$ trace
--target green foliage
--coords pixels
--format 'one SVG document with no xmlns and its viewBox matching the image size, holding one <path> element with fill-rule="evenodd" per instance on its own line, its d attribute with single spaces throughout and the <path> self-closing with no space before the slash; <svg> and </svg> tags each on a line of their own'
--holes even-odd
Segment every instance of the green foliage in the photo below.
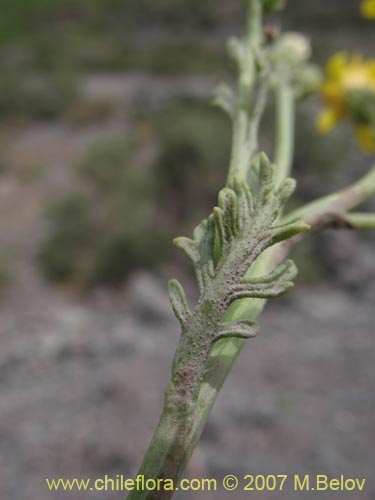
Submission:
<svg viewBox="0 0 375 500">
<path fill-rule="evenodd" d="M 85 177 L 100 191 L 112 191 L 118 186 L 123 185 L 125 181 L 134 180 L 129 178 L 128 166 L 135 148 L 135 144 L 130 141 L 124 141 L 116 139 L 112 139 L 97 143 L 90 149 L 82 160 L 78 168 L 81 174 Z"/>
<path fill-rule="evenodd" d="M 229 160 L 230 148 L 229 122 L 217 109 L 208 109 L 198 103 L 189 102 L 168 107 L 154 117 L 153 122 L 158 134 L 161 145 L 161 150 L 156 166 L 156 174 L 159 181 L 160 196 L 166 206 L 174 205 L 180 220 L 189 222 L 195 220 L 197 216 L 206 213 L 212 207 L 218 190 L 223 183 L 225 178 L 226 166 Z"/>
<path fill-rule="evenodd" d="M 189 102 L 184 104 L 172 105 L 154 114 L 147 122 L 148 130 L 147 141 L 154 137 L 159 151 L 154 160 L 139 163 L 139 153 L 145 147 L 141 138 L 111 139 L 100 141 L 90 147 L 76 168 L 78 185 L 82 185 L 82 190 L 64 197 L 51 207 L 48 214 L 49 233 L 40 253 L 40 264 L 46 275 L 53 280 L 73 281 L 86 286 L 94 286 L 101 283 L 114 284 L 122 281 L 133 268 L 159 266 L 166 257 L 165 250 L 166 241 L 170 241 L 177 230 L 190 227 L 194 218 L 203 214 L 212 207 L 218 187 L 223 184 L 229 155 L 230 142 L 227 120 L 215 109 L 207 109 L 198 103 Z"/>
<path fill-rule="evenodd" d="M 74 101 L 77 95 L 77 82 L 74 75 L 68 72 L 58 72 L 48 75 L 38 74 L 21 67 L 8 67 L 0 76 L 0 115 L 5 116 L 30 117 L 46 119 L 55 118 L 62 114 L 63 110 Z"/>
<path fill-rule="evenodd" d="M 122 281 L 131 270 L 138 267 L 152 267 L 161 260 L 161 249 L 164 242 L 164 232 L 154 221 L 152 179 L 139 173 L 134 163 L 135 144 L 131 141 L 110 140 L 99 143 L 91 148 L 76 169 L 81 182 L 86 188 L 75 194 L 69 194 L 50 208 L 48 216 L 50 228 L 49 234 L 40 252 L 40 263 L 43 270 L 50 279 L 61 281 L 71 280 L 84 287 L 100 284 L 116 284 Z"/>
<path fill-rule="evenodd" d="M 324 277 L 324 266 L 322 260 L 317 252 L 317 246 L 314 240 L 306 238 L 297 245 L 294 246 L 291 252 L 291 258 L 295 261 L 299 271 L 299 283 L 306 285 L 311 285 L 320 282 Z"/>
<path fill-rule="evenodd" d="M 296 129 L 296 146 L 295 161 L 297 169 L 304 175 L 312 179 L 316 178 L 316 182 L 320 183 L 319 178 L 330 182 L 339 171 L 343 177 L 342 165 L 345 165 L 345 159 L 353 152 L 353 142 L 337 131 L 333 131 L 329 136 L 322 136 L 318 134 L 315 124 L 316 116 L 315 110 L 307 102 L 306 105 L 301 104 L 297 109 L 296 114 L 296 119 L 299 125 Z M 302 194 L 306 183 L 301 183 Z"/>
<path fill-rule="evenodd" d="M 155 123 L 157 127 L 162 135 L 162 140 L 166 147 L 173 146 L 177 148 L 184 142 L 190 146 L 195 150 L 200 162 L 199 167 L 203 167 L 208 171 L 213 171 L 223 165 L 223 169 L 229 156 L 230 150 L 230 136 L 228 139 L 228 134 L 230 127 L 226 118 L 218 111 L 196 102 L 187 102 L 170 106 L 157 115 Z M 223 153 L 227 155 L 223 159 Z"/>
<path fill-rule="evenodd" d="M 88 285 L 93 286 L 103 283 L 112 284 L 116 285 L 122 281 L 132 269 L 145 267 L 152 268 L 158 265 L 163 258 L 163 247 L 165 243 L 163 235 L 149 226 L 145 220 L 140 233 L 138 228 L 130 228 L 126 227 L 105 236 L 104 241 L 99 243 L 93 263 L 88 276 Z"/>
<path fill-rule="evenodd" d="M 1 0 L 0 5 L 2 14 L 0 18 L 0 40 L 4 42 L 30 38 L 38 31 L 49 31 L 66 20 L 72 25 L 86 24 L 90 29 L 97 32 L 106 27 L 109 22 L 120 30 L 121 26 L 131 28 L 142 23 L 147 23 L 151 20 L 164 23 L 182 23 L 199 24 L 205 26 L 212 26 L 216 20 L 216 0 L 207 0 L 203 3 L 199 0 L 29 0 L 25 1 Z"/>
<path fill-rule="evenodd" d="M 295 189 L 295 182 L 291 179 L 286 179 L 278 189 L 274 182 L 275 172 L 265 155 L 261 155 L 257 173 L 259 186 L 257 192 L 251 192 L 246 182 L 241 182 L 236 179 L 219 193 L 218 204 L 208 218 L 195 228 L 193 239 L 182 237 L 175 239 L 175 243 L 190 259 L 195 270 L 200 291 L 202 295 L 210 289 L 221 274 L 232 277 L 229 283 L 241 282 L 244 296 L 255 297 L 272 297 L 275 290 L 286 291 L 295 273 L 293 266 L 289 265 L 270 275 L 268 279 L 264 277 L 260 280 L 243 278 L 251 265 L 264 250 L 276 243 L 304 231 L 309 228 L 300 219 L 280 218 L 281 210 Z M 228 288 L 229 284 L 225 282 L 222 286 Z M 259 283 L 265 286 L 257 289 Z M 283 276 L 281 283 L 278 279 Z"/>
<path fill-rule="evenodd" d="M 42 248 L 39 256 L 39 260 L 45 273 L 48 278 L 58 281 L 62 281 L 72 277 L 82 263 L 82 258 L 92 242 L 90 216 L 91 205 L 90 200 L 85 194 L 79 193 L 74 193 L 67 196 L 51 207 L 47 215 L 50 228 L 49 238 Z"/>
<path fill-rule="evenodd" d="M 119 45 L 119 40 L 112 41 L 112 46 L 101 59 L 95 54 L 90 65 L 94 65 L 103 69 L 122 70 L 139 70 L 165 74 L 212 74 L 216 76 L 223 76 L 228 68 L 228 64 L 223 60 L 224 52 L 216 47 L 202 45 L 202 42 L 198 43 L 182 37 L 172 44 L 168 40 L 158 42 L 150 46 L 140 46 L 129 41 Z M 88 61 L 83 61 L 84 66 L 88 66 Z"/>
<path fill-rule="evenodd" d="M 265 155 L 261 154 L 257 163 L 253 165 L 258 187 L 251 191 L 246 181 L 239 181 L 236 177 L 219 193 L 218 204 L 207 219 L 203 220 L 195 229 L 193 239 L 182 237 L 176 239 L 175 243 L 191 261 L 195 270 L 200 294 L 199 301 L 192 312 L 189 307 L 183 288 L 177 280 L 171 280 L 169 284 L 170 298 L 174 312 L 181 325 L 181 338 L 174 358 L 172 370 L 172 381 L 166 393 L 166 407 L 188 419 L 192 412 L 186 414 L 186 410 L 195 407 L 211 350 L 216 341 L 228 338 L 244 339 L 253 338 L 257 333 L 258 327 L 254 319 L 243 316 L 234 319 L 229 312 L 231 305 L 241 299 L 265 299 L 277 297 L 287 292 L 292 286 L 297 270 L 293 262 L 288 260 L 279 265 L 275 270 L 267 274 L 251 278 L 248 273 L 261 254 L 272 245 L 310 228 L 297 217 L 282 217 L 282 209 L 294 190 L 295 182 L 291 179 L 285 179 L 280 185 L 276 184 L 275 169 Z"/>
<path fill-rule="evenodd" d="M 72 123 L 80 126 L 102 121 L 108 118 L 114 110 L 115 103 L 109 99 L 96 98 L 85 98 L 83 97 L 76 100 L 66 107 L 63 114 L 63 117 Z"/>
<path fill-rule="evenodd" d="M 265 14 L 269 14 L 280 10 L 284 8 L 286 4 L 286 0 L 262 0 L 263 6 L 263 7 Z"/>
<path fill-rule="evenodd" d="M 348 97 L 348 106 L 352 117 L 355 122 L 359 123 L 372 126 L 375 134 L 375 93 L 372 91 L 364 90 L 356 90 L 350 93 Z"/>
<path fill-rule="evenodd" d="M 34 69 L 44 72 L 63 65 L 71 65 L 77 70 L 140 70 L 169 73 L 207 73 L 222 74 L 223 68 L 227 68 L 224 60 L 222 48 L 208 44 L 192 42 L 190 36 L 175 37 L 174 30 L 180 26 L 186 27 L 198 24 L 198 28 L 212 26 L 216 21 L 217 15 L 214 0 L 208 0 L 201 2 L 194 0 L 32 0 L 23 1 L 1 0 L 0 41 L 13 49 L 17 46 L 32 62 Z M 138 36 L 135 41 L 133 35 L 143 28 L 148 29 L 151 25 L 160 27 L 164 33 L 152 43 L 139 43 Z M 172 33 L 173 43 L 163 35 L 167 30 Z"/>
<path fill-rule="evenodd" d="M 17 36 L 21 36 L 28 32 L 35 21 L 38 14 L 50 4 L 49 0 L 31 0 L 25 1 L 1 0 L 0 7 L 1 7 L 0 26 L 1 40 L 6 40 L 11 39 Z"/>
</svg>

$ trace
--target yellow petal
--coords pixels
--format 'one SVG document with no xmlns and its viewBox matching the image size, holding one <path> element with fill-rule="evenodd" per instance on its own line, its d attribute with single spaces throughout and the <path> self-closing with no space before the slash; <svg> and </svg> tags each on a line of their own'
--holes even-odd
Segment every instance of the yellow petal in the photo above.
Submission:
<svg viewBox="0 0 375 500">
<path fill-rule="evenodd" d="M 342 84 L 331 80 L 327 80 L 320 86 L 320 90 L 325 102 L 332 106 L 340 106 L 344 103 L 345 99 L 345 90 Z"/>
<path fill-rule="evenodd" d="M 369 125 L 355 125 L 355 131 L 357 139 L 363 149 L 368 152 L 375 152 L 375 130 Z"/>
<path fill-rule="evenodd" d="M 348 63 L 348 55 L 344 52 L 340 52 L 333 55 L 328 61 L 326 68 L 327 73 L 330 78 L 337 80 L 341 78 L 343 71 Z"/>
<path fill-rule="evenodd" d="M 339 121 L 338 117 L 335 111 L 331 109 L 327 109 L 320 113 L 317 119 L 316 123 L 317 129 L 320 133 L 325 134 L 329 133 L 337 124 Z"/>
<path fill-rule="evenodd" d="M 364 0 L 361 2 L 361 6 L 360 8 L 362 17 L 363 17 L 367 19 L 374 19 L 375 21 L 375 0 Z"/>
<path fill-rule="evenodd" d="M 371 79 L 375 84 L 375 59 L 369 59 L 367 65 L 367 69 Z"/>
</svg>

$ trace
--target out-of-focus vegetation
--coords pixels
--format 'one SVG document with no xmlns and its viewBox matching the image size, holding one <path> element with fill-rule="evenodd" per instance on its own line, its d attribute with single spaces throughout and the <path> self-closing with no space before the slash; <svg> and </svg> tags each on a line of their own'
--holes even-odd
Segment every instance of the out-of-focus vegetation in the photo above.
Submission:
<svg viewBox="0 0 375 500">
<path fill-rule="evenodd" d="M 175 256 L 170 243 L 174 236 L 189 233 L 197 221 L 206 215 L 216 201 L 217 190 L 223 185 L 229 154 L 231 135 L 228 121 L 220 112 L 209 107 L 208 100 L 167 100 L 137 111 L 137 102 L 118 103 L 112 95 L 94 96 L 86 92 L 83 82 L 104 73 L 109 78 L 126 72 L 156 74 L 167 79 L 172 76 L 203 75 L 214 83 L 229 76 L 231 68 L 225 49 L 226 34 L 235 32 L 243 24 L 240 17 L 241 3 L 223 0 L 0 0 L 0 135 L 0 174 L 11 169 L 7 161 L 7 139 L 19 127 L 41 121 L 75 129 L 83 136 L 117 115 L 118 131 L 113 138 L 88 143 L 81 159 L 66 167 L 74 171 L 75 181 L 70 193 L 57 194 L 52 204 L 46 208 L 48 230 L 38 252 L 40 268 L 52 280 L 74 282 L 83 287 L 119 283 L 135 267 L 158 267 Z M 300 182 L 298 194 L 306 200 L 324 192 L 320 179 L 334 183 L 344 175 L 345 164 L 356 146 L 337 130 L 328 138 L 319 137 L 313 126 L 317 107 L 308 103 L 299 110 L 297 133 L 296 169 Z M 329 44 L 342 43 L 332 38 L 332 26 L 350 22 L 357 33 L 367 33 L 373 27 L 359 18 L 356 1 L 309 4 L 289 0 L 283 23 L 286 27 L 306 31 L 320 30 L 322 35 L 313 37 L 314 52 L 321 62 L 337 48 Z M 28 168 L 18 170 L 18 175 L 42 184 L 49 171 L 49 165 L 31 157 L 26 159 Z M 267 149 L 273 130 L 274 117 L 268 114 L 262 126 L 262 143 Z M 301 250 L 301 262 L 311 259 L 314 251 Z M 122 136 L 121 120 L 126 121 L 131 133 Z M 42 162 L 43 170 L 28 167 Z M 361 38 L 348 36 L 348 50 L 352 41 Z M 150 97 L 155 92 L 150 83 Z M 306 12 L 314 11 L 314 17 Z"/>
<path fill-rule="evenodd" d="M 143 172 L 138 170 L 134 164 L 135 144 L 121 140 L 110 140 L 95 145 L 82 160 L 76 169 L 84 188 L 63 198 L 49 209 L 50 235 L 40 254 L 40 261 L 47 275 L 54 280 L 73 280 L 84 286 L 97 284 L 103 282 L 116 284 L 132 269 L 141 266 L 151 267 L 160 257 L 160 245 L 163 231 L 157 224 L 152 206 L 154 201 L 153 178 L 143 176 Z"/>
<path fill-rule="evenodd" d="M 217 21 L 217 11 L 214 1 L 178 0 L 169 1 L 141 0 L 31 0 L 24 1 L 0 0 L 0 60 L 2 67 L 0 75 L 0 113 L 4 116 L 28 117 L 49 119 L 60 116 L 68 106 L 72 108 L 79 96 L 79 76 L 86 72 L 140 70 L 162 73 L 211 73 L 218 76 L 228 69 L 223 45 L 202 40 L 196 41 L 191 37 L 190 29 L 210 29 Z"/>
<path fill-rule="evenodd" d="M 4 254 L 5 253 L 0 253 L 0 294 L 2 290 L 11 280 L 11 276 L 12 272 L 11 265 L 11 260 L 8 255 Z"/>
<path fill-rule="evenodd" d="M 240 24 L 241 2 L 228 2 L 224 0 L 105 0 L 0 0 L 0 60 L 2 67 L 0 75 L 0 110 L 4 115 L 10 113 L 49 118 L 58 115 L 66 105 L 73 103 L 79 92 L 79 76 L 84 72 L 140 70 L 171 74 L 203 73 L 219 77 L 228 72 L 230 66 L 225 55 L 225 37 L 232 24 Z M 326 22 L 335 23 L 359 14 L 355 1 L 346 2 L 340 9 L 340 17 L 338 21 L 336 0 L 325 6 L 324 11 L 317 5 L 315 24 L 324 28 Z M 306 14 L 306 6 L 301 6 L 299 0 L 290 0 L 283 24 L 300 26 L 302 19 L 309 19 L 309 30 L 314 29 L 314 19 Z M 329 55 L 330 49 L 326 35 L 313 40 L 316 51 L 323 60 Z M 368 32 L 372 27 L 363 22 L 361 28 Z"/>
<path fill-rule="evenodd" d="M 108 32 L 108 23 L 112 29 L 136 29 L 152 20 L 156 20 L 159 23 L 176 23 L 207 28 L 214 25 L 218 20 L 217 0 L 206 0 L 202 2 L 198 0 L 30 0 L 26 2 L 10 0 L 1 0 L 2 15 L 1 20 L 1 40 L 10 40 L 16 37 L 35 37 L 35 23 L 45 29 L 48 23 L 51 29 L 63 21 L 70 27 L 76 27 L 77 23 L 84 22 L 86 31 L 91 32 Z"/>
<path fill-rule="evenodd" d="M 229 155 L 230 137 L 227 121 L 220 113 L 203 105 L 177 104 L 149 117 L 146 123 L 152 127 L 146 141 L 152 137 L 158 147 L 158 153 L 150 164 L 140 164 L 138 156 L 147 145 L 140 139 L 127 140 L 119 139 L 106 141 L 97 144 L 90 149 L 77 167 L 78 181 L 82 189 L 65 197 L 50 207 L 48 216 L 50 231 L 39 256 L 43 270 L 51 279 L 61 281 L 72 280 L 82 286 L 120 283 L 133 268 L 158 266 L 169 257 L 164 248 L 177 232 L 182 232 L 193 224 L 198 214 L 208 210 L 214 202 L 217 190 L 222 183 Z"/>
<path fill-rule="evenodd" d="M 15 116 L 19 118 L 33 117 L 39 119 L 49 119 L 57 117 L 73 102 L 77 95 L 77 83 L 74 75 L 67 72 L 57 72 L 47 75 L 35 73 L 19 68 L 9 68 L 0 78 L 0 114 L 3 116 Z"/>
</svg>

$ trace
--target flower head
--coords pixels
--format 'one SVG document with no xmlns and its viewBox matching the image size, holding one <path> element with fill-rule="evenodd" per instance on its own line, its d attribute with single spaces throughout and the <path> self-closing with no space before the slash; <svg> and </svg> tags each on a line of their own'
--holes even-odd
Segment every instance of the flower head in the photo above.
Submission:
<svg viewBox="0 0 375 500">
<path fill-rule="evenodd" d="M 353 124 L 356 135 L 362 147 L 367 151 L 375 151 L 375 59 L 365 60 L 359 55 L 350 55 L 343 52 L 335 55 L 329 60 L 326 69 L 327 77 L 321 86 L 321 92 L 326 109 L 318 117 L 317 126 L 320 133 L 328 133 L 339 123 L 347 119 Z"/>
<path fill-rule="evenodd" d="M 367 19 L 375 20 L 375 0 L 362 0 L 362 1 L 360 6 L 362 18 L 363 17 Z"/>
</svg>

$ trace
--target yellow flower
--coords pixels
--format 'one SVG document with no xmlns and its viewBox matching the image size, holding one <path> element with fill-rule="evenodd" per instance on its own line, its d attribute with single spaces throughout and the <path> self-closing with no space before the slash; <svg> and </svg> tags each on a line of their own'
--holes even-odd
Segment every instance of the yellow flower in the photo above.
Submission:
<svg viewBox="0 0 375 500">
<path fill-rule="evenodd" d="M 350 55 L 342 52 L 335 55 L 328 61 L 326 69 L 327 78 L 320 87 L 325 109 L 319 116 L 317 122 L 317 128 L 322 133 L 328 133 L 338 124 L 345 120 L 350 120 L 355 129 L 356 135 L 362 147 L 367 151 L 375 151 L 375 59 L 365 60 L 359 55 Z"/>
<path fill-rule="evenodd" d="M 363 149 L 369 153 L 375 151 L 375 130 L 371 126 L 367 125 L 355 125 L 355 133 L 358 141 Z"/>
<path fill-rule="evenodd" d="M 375 0 L 362 0 L 360 7 L 362 17 L 363 17 L 367 19 L 375 20 Z"/>
</svg>

